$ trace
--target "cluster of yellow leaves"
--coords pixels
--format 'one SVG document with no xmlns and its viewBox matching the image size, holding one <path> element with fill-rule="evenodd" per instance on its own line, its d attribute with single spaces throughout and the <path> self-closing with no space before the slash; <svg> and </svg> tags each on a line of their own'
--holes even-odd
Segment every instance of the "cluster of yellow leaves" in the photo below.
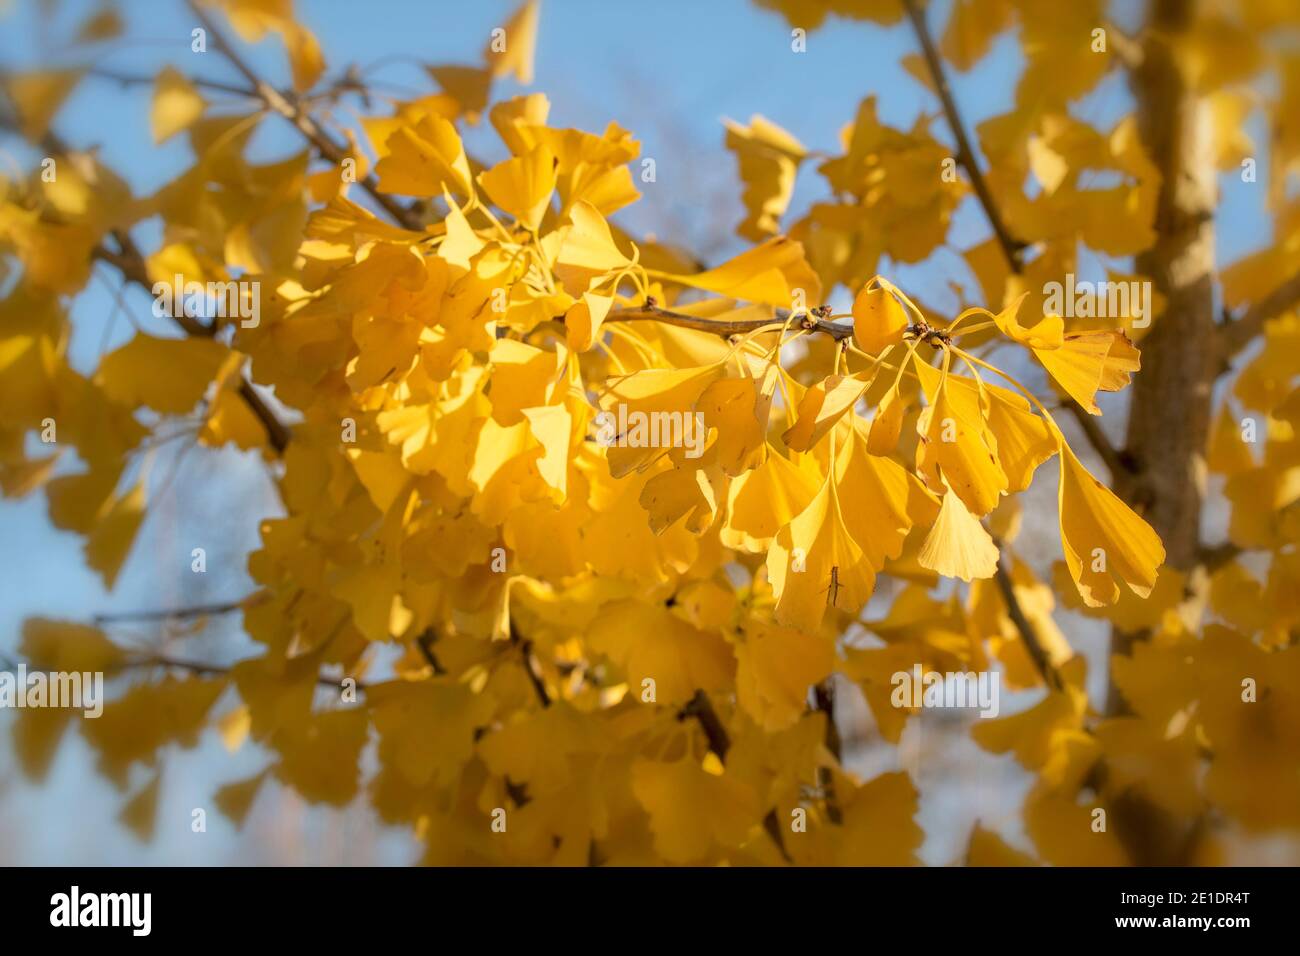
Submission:
<svg viewBox="0 0 1300 956">
<path fill-rule="evenodd" d="M 388 197 L 414 197 L 432 221 L 419 229 L 388 224 L 348 197 L 352 180 L 301 155 L 262 165 L 243 156 L 262 115 L 220 116 L 177 70 L 159 73 L 150 118 L 155 142 L 186 135 L 197 163 L 150 198 L 137 199 L 92 157 L 74 157 L 55 183 L 3 184 L 0 245 L 23 273 L 0 307 L 0 488 L 15 496 L 45 485 L 54 523 L 85 534 L 88 560 L 111 586 L 145 513 L 145 484 L 127 466 L 160 417 L 193 413 L 199 441 L 266 452 L 269 438 L 242 398 L 248 373 L 297 416 L 277 474 L 285 514 L 265 521 L 249 567 L 265 598 L 245 607 L 245 628 L 266 650 L 223 676 L 136 683 L 84 731 L 106 774 L 124 788 L 135 765 L 155 766 L 163 746 L 191 744 L 226 690 L 239 702 L 215 721 L 228 747 L 253 739 L 273 756 L 264 771 L 221 789 L 217 805 L 238 823 L 272 776 L 314 801 L 343 806 L 363 791 L 384 820 L 415 827 L 432 863 L 913 863 L 921 843 L 915 786 L 902 772 L 859 781 L 827 746 L 827 713 L 808 707 L 811 690 L 836 676 L 861 688 L 883 737 L 896 744 L 911 713 L 890 701 L 892 674 L 1000 668 L 1014 689 L 1043 684 L 1006 601 L 1009 592 L 1062 680 L 1028 711 L 978 725 L 976 741 L 1035 773 L 1025 824 L 1043 862 L 1122 863 L 1119 841 L 1089 827 L 1091 808 L 1135 790 L 1189 820 L 1209 801 L 1270 827 L 1296 822 L 1252 796 L 1234 775 L 1265 774 L 1285 794 L 1295 790 L 1297 667 L 1281 647 L 1299 615 L 1291 557 L 1276 559 L 1264 584 L 1233 561 L 1217 572 L 1209 612 L 1227 622 L 1199 641 L 1178 606 L 1183 585 L 1146 522 L 1086 470 L 1041 401 L 973 349 L 992 340 L 1024 350 L 1062 393 L 1092 414 L 1139 369 L 1138 348 L 1116 328 L 1070 328 L 1030 290 L 1072 268 L 1077 244 L 1125 256 L 1149 243 L 1157 179 L 1128 121 L 1105 135 L 1069 117 L 1064 105 L 1096 84 L 1108 59 L 1080 57 L 1077 38 L 1102 17 L 1096 1 L 1051 16 L 1030 0 L 957 0 L 941 48 L 958 69 L 970 68 L 1017 19 L 1030 45 L 1017 110 L 980 128 L 1010 227 L 1041 251 L 1016 278 L 990 243 L 966 252 L 987 304 L 945 321 L 876 275 L 878 259 L 919 262 L 942 245 L 966 186 L 936 173 L 950 154 L 924 116 L 907 132 L 880 124 L 870 97 L 841 136 L 843 152 L 818 166 L 835 196 L 780 234 L 805 147 L 761 115 L 726 128 L 744 186 L 746 252 L 704 271 L 661 244 L 635 241 L 609 218 L 639 197 L 629 170 L 640 144 L 615 122 L 600 134 L 549 125 L 550 102 L 539 92 L 491 104 L 495 79 L 531 80 L 538 10 L 530 1 L 507 23 L 508 47 L 484 50 L 482 66 L 429 66 L 439 91 L 364 118 L 346 157 Z M 162 219 L 163 243 L 145 262 L 148 282 L 258 280 L 262 322 L 251 328 L 181 322 L 186 338 L 140 331 L 84 377 L 67 366 L 63 302 L 87 282 L 93 248 L 148 215 Z M 1227 478 L 1236 545 L 1281 550 L 1296 540 L 1294 323 L 1270 326 L 1269 347 L 1238 379 L 1235 398 L 1269 417 L 1265 461 L 1255 461 L 1226 409 L 1208 459 Z M 1158 633 L 1156 642 L 1116 667 L 1133 716 L 1098 721 L 1083 690 L 1084 669 L 1052 619 L 1057 597 L 1067 608 Z M 1008 551 L 1019 520 L 1014 497 L 1056 456 L 1063 559 L 1049 584 Z M 20 650 L 36 665 L 117 672 L 137 664 L 94 628 L 32 620 Z M 316 41 L 283 3 L 223 0 L 242 39 L 283 38 L 296 91 L 312 89 L 325 67 Z M 10 78 L 26 135 L 38 139 L 80 76 L 74 71 Z M 892 24 L 904 15 L 898 0 L 768 2 L 809 29 L 830 13 Z M 42 773 L 67 720 L 32 710 L 18 724 L 19 755 L 29 773 Z M 808 308 L 841 283 L 856 294 L 831 356 L 818 351 Z M 701 425 L 700 444 L 634 442 L 607 423 L 654 419 Z M 82 469 L 51 478 L 58 455 L 28 458 L 26 437 L 51 416 Z M 468 153 L 460 133 L 486 116 L 507 154 L 491 165 Z M 356 705 L 321 707 L 324 667 L 364 680 Z M 644 319 L 649 301 L 695 323 L 749 323 L 733 338 Z M 975 830 L 969 862 L 1029 863 L 988 830 Z M 147 834 L 160 783 L 156 772 L 123 810 L 126 823 Z M 1249 713 L 1231 705 L 1238 671 L 1257 680 L 1270 706 Z M 391 679 L 367 680 L 377 644 L 404 649 Z M 883 616 L 869 608 L 882 575 L 900 582 Z M 363 780 L 361 755 L 374 731 L 379 770 Z M 1087 189 L 1090 169 L 1118 176 L 1119 186 Z M 507 807 L 509 840 L 490 827 Z M 969 586 L 935 592 L 941 576 Z"/>
</svg>

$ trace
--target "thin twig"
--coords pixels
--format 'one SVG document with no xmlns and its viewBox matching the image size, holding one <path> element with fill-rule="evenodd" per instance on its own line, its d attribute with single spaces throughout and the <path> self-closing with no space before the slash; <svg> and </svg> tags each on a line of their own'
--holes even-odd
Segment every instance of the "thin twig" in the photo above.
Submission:
<svg viewBox="0 0 1300 956">
<path fill-rule="evenodd" d="M 704 690 L 698 688 L 696 693 L 678 714 L 678 719 L 683 720 L 694 716 L 704 733 L 710 749 L 724 763 L 731 744 L 729 734 L 719 718 Z"/>
<path fill-rule="evenodd" d="M 640 307 L 611 310 L 604 322 L 655 321 L 679 327 L 701 331 L 726 337 L 751 332 L 763 327 L 786 322 L 791 314 L 788 310 L 775 310 L 772 317 L 749 320 L 718 320 L 677 312 L 657 306 L 651 301 Z M 826 333 L 836 340 L 846 339 L 852 335 L 852 326 L 838 323 L 804 314 L 799 326 L 806 330 Z"/>
<path fill-rule="evenodd" d="M 1034 627 L 1025 614 L 1015 593 L 1013 581 L 1003 562 L 999 558 L 995 578 L 1009 617 L 1019 633 L 1027 651 L 1036 668 L 1049 688 L 1058 692 L 1065 687 L 1059 672 L 1053 664 Z M 1001 542 L 997 543 L 1001 551 Z"/>
<path fill-rule="evenodd" d="M 437 638 L 437 632 L 432 628 L 427 628 L 417 639 L 417 646 L 419 651 L 431 668 L 435 675 L 442 675 L 446 673 L 446 669 L 438 659 L 432 647 Z"/>
<path fill-rule="evenodd" d="M 157 81 L 156 75 L 138 74 L 101 67 L 91 67 L 86 69 L 86 75 L 116 82 L 124 86 L 153 86 Z M 241 86 L 188 75 L 186 80 L 194 86 L 253 99 L 261 99 L 255 91 Z"/>
<path fill-rule="evenodd" d="M 814 692 L 815 709 L 825 715 L 826 723 L 824 742 L 827 748 L 833 755 L 837 763 L 842 760 L 842 741 L 834 714 L 834 695 L 830 677 L 815 685 Z M 827 767 L 818 767 L 818 783 L 825 802 L 828 819 L 834 824 L 842 824 L 843 816 L 835 791 L 833 776 Z"/>
<path fill-rule="evenodd" d="M 140 622 L 170 620 L 184 620 L 199 617 L 214 616 L 235 612 L 255 603 L 263 597 L 263 593 L 259 592 L 239 600 L 174 608 L 100 613 L 93 616 L 92 620 L 95 625 L 118 622 Z"/>
<path fill-rule="evenodd" d="M 518 647 L 520 652 L 522 666 L 539 701 L 543 708 L 549 707 L 551 703 L 550 696 L 542 679 L 534 669 L 533 652 L 533 640 L 522 637 L 512 620 L 510 624 L 510 643 Z"/>
<path fill-rule="evenodd" d="M 129 662 L 122 666 L 130 668 L 160 667 L 177 669 L 204 676 L 229 676 L 234 668 L 227 666 L 215 665 L 194 661 L 160 656 L 156 656 Z M 317 685 L 337 689 L 341 686 L 342 680 L 347 679 L 347 674 L 340 678 L 335 678 L 319 675 L 316 681 Z M 355 681 L 355 686 L 358 691 L 364 692 L 368 685 L 361 681 Z"/>
<path fill-rule="evenodd" d="M 189 7 L 207 31 L 214 46 L 249 83 L 268 109 L 286 119 L 300 131 L 324 158 L 339 166 L 348 155 L 347 148 L 337 143 L 297 101 L 295 97 L 285 94 L 260 77 L 244 60 L 225 37 L 222 31 L 201 7 L 197 0 L 187 0 Z M 424 226 L 415 210 L 398 202 L 391 196 L 379 191 L 377 180 L 368 175 L 356 181 L 376 203 L 398 223 L 408 229 L 423 231 Z"/>
</svg>

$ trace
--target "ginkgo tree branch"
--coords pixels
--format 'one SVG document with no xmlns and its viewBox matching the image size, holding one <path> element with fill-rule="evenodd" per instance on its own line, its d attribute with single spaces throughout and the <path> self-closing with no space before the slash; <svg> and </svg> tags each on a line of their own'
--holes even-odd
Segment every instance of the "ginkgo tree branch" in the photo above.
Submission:
<svg viewBox="0 0 1300 956">
<path fill-rule="evenodd" d="M 157 77 L 144 74 L 136 74 L 126 71 L 92 66 L 85 70 L 85 75 L 119 83 L 124 87 L 137 86 L 155 86 Z M 187 76 L 186 80 L 195 87 L 239 96 L 251 99 L 261 99 L 256 91 L 239 85 L 193 76 Z"/>
<path fill-rule="evenodd" d="M 825 715 L 826 723 L 824 743 L 837 763 L 841 761 L 842 753 L 842 738 L 834 715 L 834 691 L 831 678 L 827 678 L 813 687 L 815 709 Z M 842 812 L 835 791 L 834 782 L 828 767 L 819 767 L 819 784 L 825 801 L 827 816 L 832 824 L 841 824 L 843 820 Z"/>
<path fill-rule="evenodd" d="M 1238 318 L 1221 324 L 1218 331 L 1220 353 L 1224 361 L 1224 369 L 1228 369 L 1228 362 L 1247 346 L 1262 330 L 1267 321 L 1300 304 L 1300 272 L 1283 282 L 1267 295 L 1253 304 Z"/>
<path fill-rule="evenodd" d="M 977 161 L 938 52 L 917 0 L 902 0 L 927 64 L 958 150 L 956 158 L 966 173 L 1011 271 L 1019 276 L 1024 270 L 1023 253 L 1028 244 L 1013 237 L 1004 222 Z M 1009 573 L 999 558 L 995 578 L 1009 616 L 1037 669 L 1050 689 L 1061 690 L 1062 681 L 1036 631 L 1021 607 Z M 1084 435 L 1115 476 L 1133 470 L 1131 461 L 1113 445 L 1092 416 L 1071 399 L 1064 404 L 1077 421 Z"/>
<path fill-rule="evenodd" d="M 604 322 L 654 321 L 678 327 L 702 331 L 726 337 L 749 333 L 767 326 L 788 321 L 791 314 L 789 310 L 775 310 L 771 317 L 748 320 L 720 320 L 686 314 L 659 307 L 651 297 L 642 307 L 610 310 Z M 851 337 L 853 329 L 851 325 L 837 323 L 809 313 L 801 314 L 797 326 L 807 331 L 814 331 L 827 334 L 837 341 Z"/>
<path fill-rule="evenodd" d="M 115 267 L 125 280 L 138 286 L 151 295 L 153 284 L 149 277 L 145 259 L 125 229 L 114 229 L 110 233 L 118 247 L 115 251 L 101 241 L 90 253 L 92 259 L 99 259 Z M 282 454 L 290 441 L 290 429 L 278 417 L 245 376 L 240 378 L 238 393 L 249 409 L 264 427 L 270 444 L 277 454 Z M 172 308 L 171 317 L 188 335 L 211 336 L 216 332 L 215 326 L 209 326 L 186 314 L 183 309 Z M 73 150 L 52 130 L 46 132 L 37 144 L 49 154 L 68 156 Z M 0 128 L 18 132 L 17 123 L 6 113 L 0 113 Z"/>
<path fill-rule="evenodd" d="M 121 248 L 117 253 L 101 245 L 92 251 L 92 256 L 103 260 L 117 268 L 125 279 L 152 294 L 152 286 L 143 256 L 134 246 L 125 232 L 118 230 L 114 235 Z M 246 377 L 241 377 L 237 393 L 266 430 L 268 441 L 277 454 L 282 454 L 287 447 L 291 436 L 289 426 L 282 422 Z M 209 336 L 215 334 L 215 327 L 206 325 L 185 314 L 183 309 L 173 308 L 170 316 L 188 335 Z"/>
<path fill-rule="evenodd" d="M 1115 448 L 1103 430 L 1097 417 L 1090 414 L 1072 399 L 1067 399 L 1060 407 L 1072 415 L 1088 442 L 1097 451 L 1113 477 L 1124 473 L 1131 474 L 1136 471 L 1136 463 L 1128 452 Z"/>
<path fill-rule="evenodd" d="M 539 674 L 534 669 L 533 641 L 521 635 L 512 620 L 510 627 L 510 643 L 519 649 L 522 666 L 537 698 L 543 708 L 549 707 L 552 702 L 544 682 Z"/>
<path fill-rule="evenodd" d="M 256 603 L 264 597 L 267 592 L 257 592 L 240 600 L 196 605 L 175 608 L 153 609 L 118 612 L 106 612 L 95 614 L 91 620 L 97 625 L 119 622 L 138 622 L 180 620 L 222 615 L 238 611 Z"/>
<path fill-rule="evenodd" d="M 1054 665 L 1033 624 L 1029 620 L 1015 593 L 1014 583 L 1005 565 L 999 557 L 994 577 L 1009 617 L 1019 633 L 1027 652 L 1046 685 L 1053 691 L 1061 691 L 1064 686 L 1061 676 Z M 998 549 L 1002 551 L 1001 542 Z"/>
<path fill-rule="evenodd" d="M 902 0 L 928 67 L 957 147 L 956 161 L 964 169 L 998 241 L 1014 272 L 1019 273 L 1023 267 L 1022 255 L 1027 244 L 1012 235 L 1002 218 L 979 166 L 955 100 L 939 54 L 927 25 L 924 12 L 916 0 Z"/>
<path fill-rule="evenodd" d="M 697 689 L 696 693 L 678 713 L 678 720 L 684 720 L 692 717 L 697 720 L 706 737 L 710 748 L 716 755 L 720 761 L 724 762 L 731 743 L 729 735 L 713 707 L 704 689 Z"/>
<path fill-rule="evenodd" d="M 925 15 L 917 0 L 902 0 L 931 75 L 947 121 L 957 146 L 956 160 L 965 172 L 1012 273 L 1022 275 L 1024 271 L 1024 252 L 1028 244 L 1014 237 L 1004 221 L 977 161 L 964 121 L 955 100 L 938 51 L 926 22 Z M 1133 469 L 1126 455 L 1115 448 L 1104 433 L 1081 406 L 1071 400 L 1065 405 L 1079 423 L 1085 436 L 1106 463 L 1114 476 Z"/>
<path fill-rule="evenodd" d="M 245 78 L 268 109 L 287 120 L 302 133 L 324 158 L 338 166 L 348 157 L 348 150 L 333 139 L 307 110 L 303 109 L 295 97 L 283 93 L 256 73 L 239 54 L 210 16 L 203 10 L 198 0 L 187 0 L 188 6 L 210 35 L 214 47 Z M 357 180 L 373 201 L 403 227 L 414 230 L 424 230 L 417 211 L 398 202 L 390 195 L 380 192 L 377 180 L 368 175 Z"/>
</svg>

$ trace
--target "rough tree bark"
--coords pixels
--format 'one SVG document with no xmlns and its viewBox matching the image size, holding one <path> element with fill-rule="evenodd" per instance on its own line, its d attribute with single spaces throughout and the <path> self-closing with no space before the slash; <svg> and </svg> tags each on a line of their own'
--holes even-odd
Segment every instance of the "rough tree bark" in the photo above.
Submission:
<svg viewBox="0 0 1300 956">
<path fill-rule="evenodd" d="M 1155 224 L 1157 242 L 1136 260 L 1137 272 L 1150 278 L 1168 303 L 1142 342 L 1142 370 L 1134 379 L 1125 449 L 1137 465 L 1133 473 L 1115 476 L 1116 491 L 1147 518 L 1164 542 L 1168 567 L 1189 574 L 1189 601 L 1197 601 L 1205 587 L 1205 570 L 1199 567 L 1199 529 L 1205 485 L 1205 450 L 1211 419 L 1211 397 L 1217 369 L 1213 299 L 1216 184 L 1208 110 L 1193 88 L 1188 65 L 1178 54 L 1178 38 L 1189 29 L 1197 13 L 1198 0 L 1150 0 L 1140 64 L 1130 73 L 1142 143 L 1162 175 Z M 1130 799 L 1115 807 L 1112 816 L 1119 834 L 1139 864 L 1178 864 L 1188 862 L 1190 821 L 1171 820 L 1140 800 Z M 1111 654 L 1127 654 L 1149 634 L 1114 630 Z M 1107 709 L 1112 716 L 1123 715 L 1129 708 L 1112 682 Z"/>
</svg>

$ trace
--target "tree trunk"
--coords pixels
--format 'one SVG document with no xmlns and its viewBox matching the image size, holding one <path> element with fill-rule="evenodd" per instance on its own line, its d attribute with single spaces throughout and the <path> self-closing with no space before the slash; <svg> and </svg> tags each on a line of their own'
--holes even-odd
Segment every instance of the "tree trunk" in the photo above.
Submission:
<svg viewBox="0 0 1300 956">
<path fill-rule="evenodd" d="M 1189 600 L 1204 590 L 1204 571 L 1198 568 L 1200 547 L 1199 526 L 1205 487 L 1205 451 L 1211 419 L 1211 399 L 1216 370 L 1213 296 L 1216 183 L 1208 109 L 1192 87 L 1187 65 L 1177 56 L 1177 40 L 1192 26 L 1198 0 L 1151 0 L 1144 36 L 1142 62 L 1131 75 L 1141 141 L 1162 175 L 1155 224 L 1157 242 L 1136 260 L 1137 269 L 1167 301 L 1141 345 L 1142 370 L 1135 378 L 1129 416 L 1126 449 L 1136 464 L 1135 474 L 1116 476 L 1116 491 L 1148 519 L 1165 544 L 1168 567 L 1189 574 Z M 1188 822 L 1170 820 L 1136 799 L 1115 807 L 1116 829 L 1139 865 L 1186 863 Z M 1149 635 L 1114 630 L 1111 654 L 1129 654 L 1134 644 Z M 1111 681 L 1107 713 L 1122 716 L 1129 708 Z"/>
</svg>

